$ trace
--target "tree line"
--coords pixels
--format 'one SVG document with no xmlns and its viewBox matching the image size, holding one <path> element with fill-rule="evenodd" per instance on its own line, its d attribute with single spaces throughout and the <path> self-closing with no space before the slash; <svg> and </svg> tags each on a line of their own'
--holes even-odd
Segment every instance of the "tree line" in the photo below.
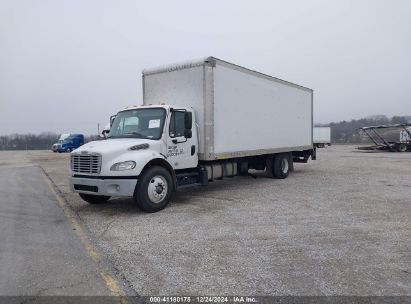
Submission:
<svg viewBox="0 0 411 304">
<path fill-rule="evenodd" d="M 326 126 L 331 128 L 331 143 L 363 143 L 370 142 L 370 138 L 361 132 L 359 132 L 359 128 L 370 126 L 404 124 L 411 123 L 411 116 L 394 116 L 390 118 L 384 115 L 375 115 L 355 120 L 347 121 L 333 122 L 326 124 L 318 124 L 315 126 Z M 378 131 L 385 137 L 390 140 L 395 141 L 399 141 L 399 129 L 392 129 L 384 130 L 382 129 Z"/>
<path fill-rule="evenodd" d="M 52 145 L 58 141 L 60 135 L 52 132 L 43 132 L 39 134 L 13 134 L 0 136 L 0 150 L 46 150 L 51 149 Z M 95 135 L 85 136 L 85 143 L 93 140 L 99 139 L 99 136 Z"/>
<path fill-rule="evenodd" d="M 331 128 L 331 139 L 332 143 L 356 143 L 369 142 L 369 138 L 359 132 L 359 128 L 369 126 L 411 123 L 411 116 L 394 116 L 390 118 L 384 115 L 375 115 L 355 120 L 347 121 L 333 122 L 326 124 L 316 124 L 316 126 L 326 126 Z M 38 134 L 13 134 L 0 136 L 0 150 L 46 150 L 51 149 L 52 145 L 58 141 L 59 135 L 52 132 L 45 132 Z M 385 132 L 394 140 L 400 135 L 398 130 L 389 130 Z M 85 138 L 85 142 L 101 139 L 98 135 L 91 135 L 86 137 Z"/>
</svg>

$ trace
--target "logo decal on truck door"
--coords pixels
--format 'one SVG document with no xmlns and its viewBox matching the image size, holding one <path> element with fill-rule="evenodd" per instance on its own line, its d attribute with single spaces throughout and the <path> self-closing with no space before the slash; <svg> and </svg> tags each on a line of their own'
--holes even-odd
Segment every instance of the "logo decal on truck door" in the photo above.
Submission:
<svg viewBox="0 0 411 304">
<path fill-rule="evenodd" d="M 182 148 L 178 148 L 177 145 L 173 145 L 175 146 L 168 146 L 167 157 L 170 157 L 184 155 L 184 149 Z"/>
</svg>

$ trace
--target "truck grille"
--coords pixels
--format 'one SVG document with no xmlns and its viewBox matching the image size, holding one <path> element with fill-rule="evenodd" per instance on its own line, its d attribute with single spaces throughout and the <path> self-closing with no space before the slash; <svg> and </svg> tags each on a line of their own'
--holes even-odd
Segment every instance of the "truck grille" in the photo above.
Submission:
<svg viewBox="0 0 411 304">
<path fill-rule="evenodd" d="M 101 155 L 96 153 L 97 154 L 72 154 L 71 157 L 71 170 L 74 172 L 81 173 L 98 174 L 100 173 L 101 165 Z"/>
</svg>

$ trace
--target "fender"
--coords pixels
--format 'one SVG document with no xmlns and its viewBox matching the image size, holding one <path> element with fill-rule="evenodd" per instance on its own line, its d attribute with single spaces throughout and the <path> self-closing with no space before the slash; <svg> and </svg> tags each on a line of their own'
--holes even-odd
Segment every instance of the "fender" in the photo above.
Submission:
<svg viewBox="0 0 411 304">
<path fill-rule="evenodd" d="M 138 176 L 142 174 L 144 170 L 150 167 L 155 165 L 164 167 L 170 174 L 172 178 L 173 182 L 174 189 L 176 189 L 176 176 L 174 170 L 170 164 L 166 159 L 165 156 L 154 150 L 139 150 L 137 151 L 129 151 L 112 160 L 106 165 L 105 170 L 109 171 L 111 166 L 115 163 L 120 162 L 131 160 L 136 161 L 136 166 L 133 170 L 121 171 L 111 171 L 109 175 L 116 175 L 123 176 L 126 174 L 132 176 Z"/>
<path fill-rule="evenodd" d="M 103 162 L 104 165 L 101 169 L 101 174 L 105 175 L 116 176 L 136 176 L 140 175 L 143 170 L 149 162 L 155 159 L 159 159 L 165 161 L 165 157 L 157 151 L 153 150 L 140 150 L 136 151 L 128 151 L 111 160 L 107 162 Z M 121 162 L 126 161 L 136 161 L 136 166 L 133 170 L 119 171 L 111 171 L 110 169 L 113 164 Z"/>
<path fill-rule="evenodd" d="M 162 158 L 156 158 L 149 161 L 144 167 L 140 174 L 146 170 L 147 169 L 153 166 L 160 166 L 165 168 L 170 174 L 172 178 L 173 182 L 173 188 L 175 191 L 176 187 L 176 177 L 174 169 L 172 167 L 168 161 L 167 161 L 161 154 Z"/>
</svg>

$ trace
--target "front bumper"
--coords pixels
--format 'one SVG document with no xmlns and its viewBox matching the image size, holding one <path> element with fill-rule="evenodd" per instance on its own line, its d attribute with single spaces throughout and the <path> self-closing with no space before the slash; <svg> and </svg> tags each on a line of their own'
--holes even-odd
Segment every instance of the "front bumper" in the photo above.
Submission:
<svg viewBox="0 0 411 304">
<path fill-rule="evenodd" d="M 81 193 L 97 195 L 110 196 L 133 196 L 135 188 L 137 183 L 137 179 L 121 178 L 112 179 L 108 178 L 93 178 L 81 177 L 69 176 L 69 182 L 71 191 Z"/>
</svg>

